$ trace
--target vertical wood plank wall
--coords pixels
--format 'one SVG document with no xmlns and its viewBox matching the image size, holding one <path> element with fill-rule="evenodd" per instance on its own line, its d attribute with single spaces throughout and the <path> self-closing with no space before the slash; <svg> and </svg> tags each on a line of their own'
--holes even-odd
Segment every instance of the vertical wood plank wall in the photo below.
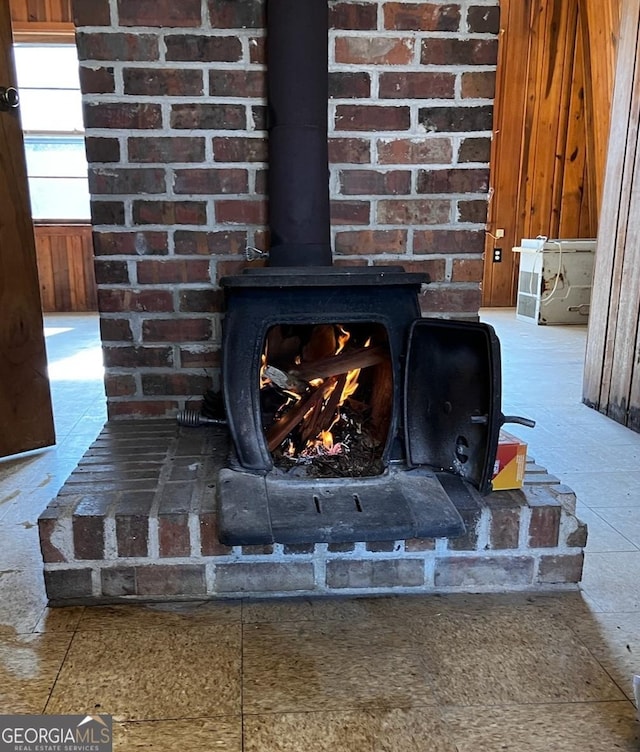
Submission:
<svg viewBox="0 0 640 752">
<path fill-rule="evenodd" d="M 501 42 L 495 107 L 492 161 L 492 198 L 489 208 L 483 289 L 483 306 L 514 306 L 517 289 L 518 257 L 510 251 L 524 237 L 596 237 L 608 138 L 620 0 L 501 0 Z M 502 262 L 492 261 L 494 247 L 502 247 Z M 504 239 L 495 238 L 497 228 L 504 229 Z"/>
<path fill-rule="evenodd" d="M 603 201 L 594 272 L 594 286 L 590 313 L 583 388 L 583 402 L 636 431 L 640 431 L 640 349 L 639 330 L 640 308 L 640 214 L 638 210 L 640 199 L 640 69 L 638 58 L 640 51 L 640 0 L 624 0 L 612 116 L 610 147 L 606 167 Z"/>
</svg>

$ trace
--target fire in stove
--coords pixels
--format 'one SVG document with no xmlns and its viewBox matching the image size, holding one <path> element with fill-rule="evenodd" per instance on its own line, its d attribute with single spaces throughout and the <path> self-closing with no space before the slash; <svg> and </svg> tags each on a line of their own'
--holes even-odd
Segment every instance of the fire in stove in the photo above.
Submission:
<svg viewBox="0 0 640 752">
<path fill-rule="evenodd" d="M 381 474 L 385 469 L 382 457 L 390 423 L 392 376 L 388 339 L 384 327 L 353 322 L 348 324 L 280 325 L 272 327 L 267 334 L 260 370 L 260 396 L 263 430 L 275 467 L 301 477 L 361 477 Z"/>
</svg>

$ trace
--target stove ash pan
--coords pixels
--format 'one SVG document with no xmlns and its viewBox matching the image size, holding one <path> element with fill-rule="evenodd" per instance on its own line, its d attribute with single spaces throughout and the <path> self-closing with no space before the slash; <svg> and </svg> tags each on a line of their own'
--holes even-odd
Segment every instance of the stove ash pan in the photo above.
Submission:
<svg viewBox="0 0 640 752">
<path fill-rule="evenodd" d="M 247 270 L 244 274 L 220 280 L 226 294 L 222 372 L 224 399 L 234 451 L 228 467 L 221 471 L 217 488 L 221 542 L 231 545 L 396 540 L 420 537 L 456 537 L 466 531 L 454 501 L 457 494 L 468 499 L 468 482 L 482 493 L 489 491 L 502 417 L 499 342 L 492 328 L 485 324 L 421 318 L 418 297 L 427 275 L 406 272 L 400 267 L 353 269 L 283 267 Z M 287 452 L 305 454 L 300 437 L 327 423 L 339 398 L 325 398 L 327 378 L 311 379 L 317 373 L 343 385 L 348 378 L 337 364 L 345 361 L 356 365 L 365 399 L 357 392 L 345 402 L 358 412 L 378 415 L 371 430 L 377 450 L 377 470 L 363 477 L 320 477 L 300 475 L 299 458 L 289 466 Z M 293 373 L 293 369 L 272 367 L 269 346 L 274 332 L 322 334 L 333 327 L 354 339 L 340 352 L 304 364 L 309 351 L 301 345 L 296 374 L 306 375 L 312 387 Z M 265 405 L 265 373 L 293 382 L 268 386 L 284 402 L 290 397 L 294 407 L 275 410 L 280 416 L 273 419 Z M 341 448 L 332 444 L 328 450 L 319 449 L 324 467 Z M 321 430 L 307 444 L 321 444 Z M 314 419 L 308 405 L 321 404 Z M 342 464 L 350 460 L 347 438 Z M 372 335 L 364 342 L 362 333 L 369 329 Z M 306 415 L 306 425 L 292 411 Z M 300 337 L 290 337 L 279 341 L 298 342 Z"/>
</svg>

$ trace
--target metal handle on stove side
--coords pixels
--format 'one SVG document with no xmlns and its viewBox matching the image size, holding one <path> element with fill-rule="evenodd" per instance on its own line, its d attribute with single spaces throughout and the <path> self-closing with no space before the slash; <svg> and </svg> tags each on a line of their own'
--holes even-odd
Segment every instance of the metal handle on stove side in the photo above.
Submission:
<svg viewBox="0 0 640 752">
<path fill-rule="evenodd" d="M 536 424 L 535 420 L 530 419 L 519 416 L 511 415 L 502 415 L 501 422 L 502 424 L 506 423 L 519 424 L 530 428 L 534 428 Z"/>
</svg>

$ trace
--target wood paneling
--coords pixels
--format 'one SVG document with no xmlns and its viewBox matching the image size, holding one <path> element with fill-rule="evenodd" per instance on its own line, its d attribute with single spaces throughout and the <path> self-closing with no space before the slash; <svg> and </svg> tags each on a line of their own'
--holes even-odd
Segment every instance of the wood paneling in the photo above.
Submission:
<svg viewBox="0 0 640 752">
<path fill-rule="evenodd" d="M 495 110 L 492 162 L 492 197 L 489 208 L 485 271 L 483 283 L 483 304 L 489 306 L 514 306 L 517 289 L 517 256 L 510 251 L 524 237 L 596 237 L 608 137 L 616 42 L 619 25 L 618 0 L 501 0 L 501 30 Z M 492 263 L 494 247 L 503 248 L 502 262 Z M 495 238 L 497 228 L 504 230 L 504 239 Z"/>
<path fill-rule="evenodd" d="M 91 227 L 87 225 L 35 225 L 36 250 L 42 307 L 43 312 L 84 312 L 97 310 L 97 298 L 94 272 Z"/>
<path fill-rule="evenodd" d="M 610 147 L 606 167 L 602 209 L 595 263 L 594 282 L 590 313 L 583 388 L 583 398 L 586 403 L 636 431 L 640 431 L 640 219 L 637 209 L 640 201 L 640 67 L 638 63 L 640 48 L 640 0 L 624 0 L 613 106 Z"/>
<path fill-rule="evenodd" d="M 73 16 L 71 5 L 71 0 L 9 0 L 14 38 L 18 41 L 26 41 L 34 39 L 56 41 L 60 36 L 72 38 L 74 33 Z"/>
</svg>

